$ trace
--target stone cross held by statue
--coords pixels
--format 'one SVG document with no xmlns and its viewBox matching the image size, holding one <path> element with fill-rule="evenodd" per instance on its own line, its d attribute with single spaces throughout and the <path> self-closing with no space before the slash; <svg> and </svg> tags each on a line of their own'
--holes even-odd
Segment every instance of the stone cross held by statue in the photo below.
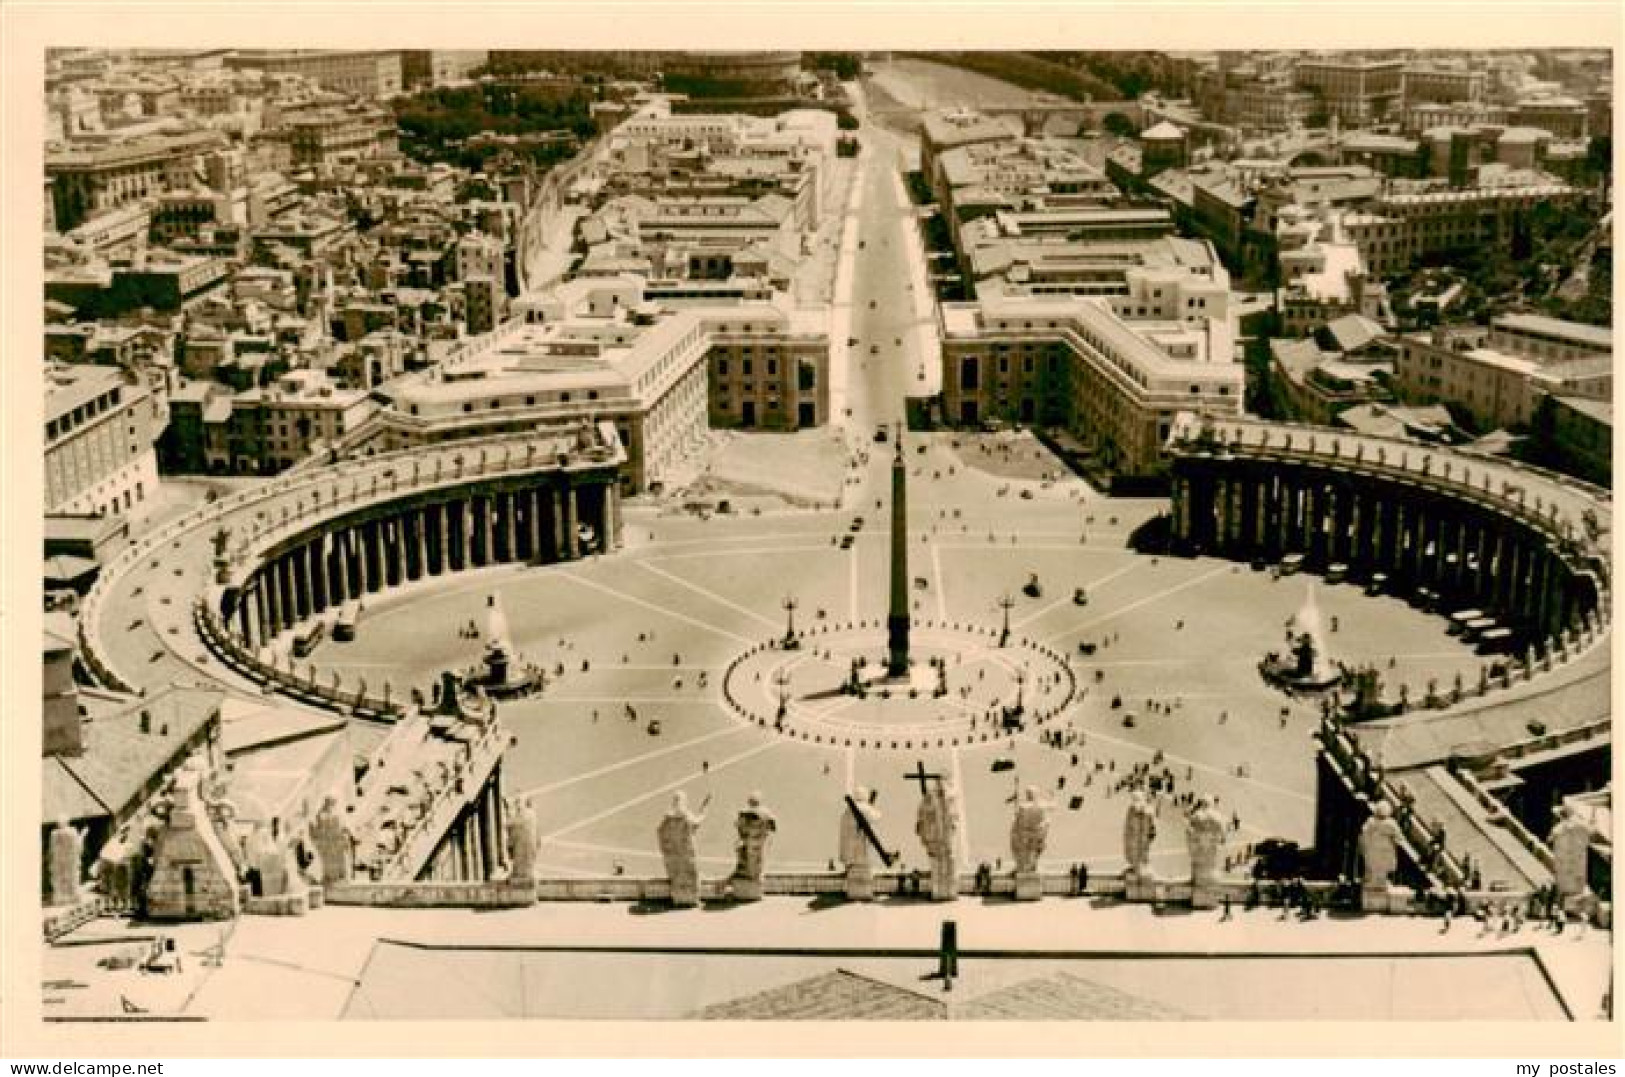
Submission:
<svg viewBox="0 0 1625 1077">
<path fill-rule="evenodd" d="M 928 787 L 926 783 L 931 780 L 942 781 L 942 775 L 924 772 L 923 761 L 917 761 L 915 772 L 907 772 L 903 775 L 906 780 L 915 781 L 919 783 L 922 798 L 928 794 Z"/>
</svg>

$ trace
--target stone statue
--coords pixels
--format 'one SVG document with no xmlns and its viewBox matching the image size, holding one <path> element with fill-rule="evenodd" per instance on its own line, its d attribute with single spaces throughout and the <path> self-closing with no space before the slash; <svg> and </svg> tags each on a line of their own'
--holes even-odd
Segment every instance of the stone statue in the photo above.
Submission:
<svg viewBox="0 0 1625 1077">
<path fill-rule="evenodd" d="M 534 884 L 538 837 L 538 822 L 533 803 L 529 797 L 521 797 L 507 803 L 506 821 L 508 866 L 507 881 L 520 885 Z"/>
<path fill-rule="evenodd" d="M 1588 865 L 1589 849 L 1592 839 L 1592 828 L 1575 814 L 1571 805 L 1565 805 L 1560 809 L 1559 817 L 1548 838 L 1554 861 L 1554 882 L 1560 899 L 1567 905 L 1571 900 L 1583 898 L 1588 894 Z"/>
<path fill-rule="evenodd" d="M 871 792 L 860 785 L 843 799 L 839 837 L 839 856 L 845 872 L 845 895 L 848 900 L 868 901 L 874 898 L 874 882 L 871 858 L 874 848 L 864 829 L 866 823 L 869 833 L 878 835 L 878 823 L 883 815 L 874 804 Z"/>
<path fill-rule="evenodd" d="M 921 798 L 916 824 L 916 831 L 931 861 L 931 897 L 935 900 L 955 900 L 958 891 L 957 864 L 958 823 L 957 800 L 951 784 L 939 779 Z"/>
<path fill-rule="evenodd" d="M 78 903 L 82 895 L 80 879 L 84 832 L 81 828 L 72 827 L 66 819 L 58 818 L 49 836 L 47 869 L 45 877 L 48 889 L 46 904 L 50 907 L 70 906 Z"/>
<path fill-rule="evenodd" d="M 1010 839 L 1013 858 L 1015 862 L 1015 895 L 1018 900 L 1035 900 L 1042 896 L 1042 884 L 1038 871 L 1039 860 L 1047 844 L 1049 825 L 1046 805 L 1039 801 L 1036 787 L 1026 786 L 1023 791 L 1012 821 Z"/>
<path fill-rule="evenodd" d="M 256 829 L 250 840 L 249 851 L 249 865 L 258 873 L 261 895 L 268 897 L 284 896 L 294 891 L 299 883 L 300 877 L 293 860 L 291 848 L 283 845 L 271 837 L 268 828 L 261 827 Z"/>
<path fill-rule="evenodd" d="M 1143 790 L 1136 790 L 1132 795 L 1125 819 L 1123 839 L 1126 864 L 1125 876 L 1143 877 L 1149 875 L 1149 853 L 1156 834 L 1155 809 Z"/>
<path fill-rule="evenodd" d="M 670 903 L 678 907 L 694 907 L 700 903 L 699 882 L 695 835 L 705 816 L 689 812 L 686 794 L 679 790 L 673 796 L 670 809 L 659 825 L 657 833 L 658 842 L 670 883 Z"/>
<path fill-rule="evenodd" d="M 1385 800 L 1379 800 L 1360 832 L 1359 843 L 1362 865 L 1362 906 L 1367 907 L 1380 898 L 1385 901 L 1392 877 L 1398 866 L 1398 846 L 1402 831 L 1393 816 L 1393 807 Z"/>
<path fill-rule="evenodd" d="M 776 820 L 770 811 L 763 807 L 760 792 L 753 792 L 748 796 L 746 807 L 738 813 L 736 824 L 738 839 L 736 850 L 736 865 L 732 879 L 733 896 L 739 901 L 758 901 L 762 895 L 762 880 L 765 869 L 765 855 L 766 847 L 776 829 Z"/>
<path fill-rule="evenodd" d="M 321 865 L 321 881 L 323 886 L 350 881 L 353 869 L 353 842 L 334 796 L 328 796 L 312 825 L 311 833 Z"/>
<path fill-rule="evenodd" d="M 128 907 L 133 899 L 134 858 L 138 850 L 132 847 L 129 825 L 125 824 L 101 849 L 94 869 L 95 889 L 118 909 Z"/>
<path fill-rule="evenodd" d="M 1192 874 L 1192 905 L 1196 908 L 1211 908 L 1218 904 L 1218 873 L 1219 859 L 1225 831 L 1225 823 L 1222 817 L 1205 797 L 1187 819 L 1187 842 Z"/>
</svg>

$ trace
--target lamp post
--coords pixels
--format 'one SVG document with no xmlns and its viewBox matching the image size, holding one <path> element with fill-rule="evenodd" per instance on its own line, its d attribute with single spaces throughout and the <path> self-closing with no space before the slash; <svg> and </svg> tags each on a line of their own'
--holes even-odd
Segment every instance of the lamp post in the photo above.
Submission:
<svg viewBox="0 0 1625 1077">
<path fill-rule="evenodd" d="M 1002 611 L 1002 624 L 998 647 L 1003 648 L 1008 644 L 1010 633 L 1009 613 L 1015 602 L 1012 596 L 1005 594 L 997 602 Z"/>
<path fill-rule="evenodd" d="M 787 650 L 798 649 L 799 644 L 794 621 L 794 614 L 799 605 L 793 596 L 786 596 L 781 604 L 787 615 L 787 625 L 782 647 Z"/>
<path fill-rule="evenodd" d="M 780 722 L 786 717 L 788 705 L 790 679 L 787 669 L 781 668 L 774 673 L 773 681 L 777 689 L 778 703 L 777 718 Z"/>
</svg>

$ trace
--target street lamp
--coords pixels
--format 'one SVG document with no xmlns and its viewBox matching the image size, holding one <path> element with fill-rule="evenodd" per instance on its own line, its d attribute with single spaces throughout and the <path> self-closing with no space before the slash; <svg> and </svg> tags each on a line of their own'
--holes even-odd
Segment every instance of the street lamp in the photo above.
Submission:
<svg viewBox="0 0 1625 1077">
<path fill-rule="evenodd" d="M 800 648 L 794 622 L 794 613 L 798 606 L 796 599 L 792 596 L 786 596 L 781 604 L 787 615 L 787 624 L 786 631 L 783 641 L 783 649 L 792 650 Z"/>
<path fill-rule="evenodd" d="M 1007 645 L 1010 635 L 1010 627 L 1009 618 L 1010 610 L 1015 604 L 1013 597 L 1007 593 L 998 599 L 998 605 L 1004 613 L 998 647 L 1002 648 Z"/>
<path fill-rule="evenodd" d="M 774 673 L 773 680 L 776 687 L 778 700 L 777 719 L 781 722 L 786 717 L 788 704 L 790 679 L 787 669 L 781 668 Z"/>
</svg>

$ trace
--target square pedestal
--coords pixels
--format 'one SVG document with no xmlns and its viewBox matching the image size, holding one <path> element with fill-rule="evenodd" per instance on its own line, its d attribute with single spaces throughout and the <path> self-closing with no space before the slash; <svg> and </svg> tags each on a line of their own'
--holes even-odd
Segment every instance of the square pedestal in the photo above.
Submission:
<svg viewBox="0 0 1625 1077">
<path fill-rule="evenodd" d="M 761 900 L 763 894 L 762 883 L 757 879 L 741 878 L 735 877 L 730 882 L 731 892 L 734 900 L 744 902 Z"/>
<path fill-rule="evenodd" d="M 1219 906 L 1222 895 L 1222 888 L 1215 882 L 1198 882 L 1193 879 L 1190 900 L 1192 908 L 1199 909 L 1212 909 Z"/>
<path fill-rule="evenodd" d="M 1124 875 L 1125 899 L 1132 901 L 1160 901 L 1163 897 L 1161 880 L 1152 872 L 1143 872 L 1127 871 Z"/>
<path fill-rule="evenodd" d="M 1405 910 L 1408 904 L 1408 894 L 1404 889 L 1388 886 L 1368 887 L 1361 889 L 1360 906 L 1362 911 L 1369 913 L 1388 913 Z"/>
<path fill-rule="evenodd" d="M 845 879 L 845 896 L 849 901 L 871 901 L 875 899 L 873 870 L 866 866 L 851 866 L 847 868 Z"/>
<path fill-rule="evenodd" d="M 670 887 L 669 902 L 673 907 L 684 908 L 692 908 L 700 905 L 700 896 L 697 884 L 679 884 L 675 882 Z"/>
<path fill-rule="evenodd" d="M 1042 897 L 1043 891 L 1042 879 L 1038 872 L 1015 872 L 1015 880 L 1014 899 L 1020 901 L 1033 901 L 1038 900 Z"/>
</svg>

